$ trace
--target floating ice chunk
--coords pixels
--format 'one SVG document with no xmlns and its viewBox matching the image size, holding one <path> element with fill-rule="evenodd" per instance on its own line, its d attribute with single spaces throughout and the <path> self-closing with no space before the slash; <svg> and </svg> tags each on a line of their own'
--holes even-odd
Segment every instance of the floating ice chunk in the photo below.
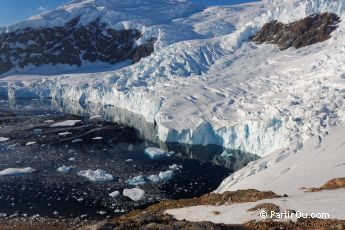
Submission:
<svg viewBox="0 0 345 230">
<path fill-rule="evenodd" d="M 153 183 L 157 183 L 160 182 L 161 178 L 160 179 L 159 175 L 151 175 L 147 178 Z"/>
<path fill-rule="evenodd" d="M 0 218 L 2 218 L 7 217 L 7 213 L 0 213 Z"/>
<path fill-rule="evenodd" d="M 75 161 L 77 159 L 74 157 L 72 157 L 67 160 L 71 161 Z"/>
<path fill-rule="evenodd" d="M 132 189 L 124 189 L 123 194 L 125 196 L 129 198 L 134 201 L 138 201 L 142 199 L 144 197 L 145 191 L 139 188 L 134 188 Z"/>
<path fill-rule="evenodd" d="M 44 123 L 54 123 L 56 121 L 52 120 L 45 120 Z"/>
<path fill-rule="evenodd" d="M 37 143 L 33 141 L 34 142 L 30 142 L 26 143 L 26 146 L 35 145 Z"/>
<path fill-rule="evenodd" d="M 120 196 L 120 192 L 119 191 L 115 191 L 109 194 L 109 196 L 113 198 L 116 198 Z"/>
<path fill-rule="evenodd" d="M 98 182 L 103 182 L 110 181 L 114 180 L 114 177 L 112 175 L 108 174 L 104 171 L 100 169 L 94 170 L 92 170 L 88 169 L 90 170 L 85 170 L 78 172 L 78 175 L 81 176 L 85 177 L 91 181 Z"/>
<path fill-rule="evenodd" d="M 93 116 L 92 117 L 91 115 L 90 120 L 96 119 L 100 119 L 103 117 L 99 115 L 95 115 Z"/>
<path fill-rule="evenodd" d="M 7 176 L 23 174 L 29 174 L 36 171 L 36 170 L 30 167 L 25 167 L 27 168 L 8 168 L 4 170 L 0 171 L 0 176 Z"/>
<path fill-rule="evenodd" d="M 182 169 L 184 167 L 181 165 L 174 164 L 170 166 L 169 165 L 169 169 L 170 169 L 174 171 Z"/>
<path fill-rule="evenodd" d="M 168 171 L 161 172 L 157 175 L 151 175 L 148 177 L 148 181 L 149 180 L 153 183 L 157 183 L 163 181 L 168 181 L 172 179 L 174 175 L 174 171 L 172 170 L 166 170 Z"/>
<path fill-rule="evenodd" d="M 61 133 L 57 134 L 60 136 L 67 136 L 73 134 L 70 132 L 63 132 Z"/>
<path fill-rule="evenodd" d="M 42 133 L 44 131 L 41 129 L 34 129 L 34 131 L 33 132 L 37 134 Z"/>
<path fill-rule="evenodd" d="M 126 159 L 125 162 L 133 162 L 133 159 Z"/>
<path fill-rule="evenodd" d="M 84 140 L 82 139 L 76 139 L 72 141 L 72 143 L 76 143 L 81 142 Z"/>
<path fill-rule="evenodd" d="M 160 172 L 159 175 L 160 179 L 163 181 L 167 181 L 172 179 L 174 175 L 174 172 L 172 170 L 168 170 L 164 172 Z"/>
<path fill-rule="evenodd" d="M 128 179 L 126 182 L 128 185 L 137 186 L 146 184 L 146 181 L 144 177 L 142 176 L 137 176 L 131 179 Z"/>
<path fill-rule="evenodd" d="M 102 137 L 96 137 L 92 138 L 92 140 L 102 140 L 104 138 Z"/>
<path fill-rule="evenodd" d="M 150 158 L 154 160 L 157 159 L 165 158 L 166 157 L 170 157 L 172 154 L 163 150 L 159 149 L 160 148 L 151 147 L 150 148 L 146 148 L 145 150 L 145 154 Z"/>
<path fill-rule="evenodd" d="M 64 165 L 60 167 L 56 170 L 59 172 L 63 173 L 67 173 L 73 168 L 70 166 L 66 166 Z"/>
<path fill-rule="evenodd" d="M 82 121 L 80 120 L 67 120 L 65 121 L 59 122 L 52 125 L 50 127 L 54 128 L 55 127 L 70 127 L 74 126 L 78 123 Z"/>
<path fill-rule="evenodd" d="M 10 138 L 4 137 L 0 137 L 0 142 L 5 142 L 9 140 L 10 140 Z"/>
</svg>

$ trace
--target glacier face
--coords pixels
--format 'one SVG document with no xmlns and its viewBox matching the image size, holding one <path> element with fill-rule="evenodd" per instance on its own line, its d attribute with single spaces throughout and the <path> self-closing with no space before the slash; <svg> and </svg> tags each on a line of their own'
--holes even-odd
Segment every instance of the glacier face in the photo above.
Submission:
<svg viewBox="0 0 345 230">
<path fill-rule="evenodd" d="M 300 147 L 304 141 L 312 136 L 322 137 L 328 133 L 329 128 L 344 121 L 344 54 L 345 48 L 341 41 L 344 37 L 344 22 L 332 35 L 332 39 L 321 44 L 316 44 L 299 50 L 291 49 L 281 52 L 273 45 L 263 45 L 257 46 L 248 42 L 248 38 L 261 28 L 263 24 L 273 19 L 290 22 L 315 12 L 332 11 L 343 17 L 344 13 L 342 1 L 313 0 L 303 1 L 275 1 L 251 3 L 246 5 L 222 7 L 210 7 L 194 13 L 187 10 L 188 14 L 173 15 L 174 20 L 157 22 L 150 18 L 138 18 L 139 22 L 150 21 L 145 28 L 145 34 L 157 33 L 159 48 L 150 56 L 133 65 L 112 71 L 84 74 L 67 74 L 50 76 L 34 75 L 13 75 L 0 80 L 0 95 L 18 98 L 23 97 L 46 97 L 71 99 L 82 103 L 90 103 L 115 106 L 141 115 L 149 122 L 157 124 L 159 140 L 195 144 L 216 144 L 232 149 L 240 149 L 260 156 L 264 156 L 278 149 L 285 148 L 292 142 L 296 142 L 296 146 Z M 103 1 L 77 1 L 53 11 L 49 15 L 59 15 L 61 10 L 80 11 L 86 6 L 91 8 Z M 190 6 L 185 1 L 162 1 L 168 4 Z M 219 29 L 207 34 L 206 31 L 212 26 Z M 44 20 L 44 16 L 38 16 L 37 22 Z M 128 16 L 128 12 L 124 10 L 121 14 Z M 140 5 L 142 1 L 134 1 Z M 230 30 L 223 25 L 229 25 Z"/>
</svg>

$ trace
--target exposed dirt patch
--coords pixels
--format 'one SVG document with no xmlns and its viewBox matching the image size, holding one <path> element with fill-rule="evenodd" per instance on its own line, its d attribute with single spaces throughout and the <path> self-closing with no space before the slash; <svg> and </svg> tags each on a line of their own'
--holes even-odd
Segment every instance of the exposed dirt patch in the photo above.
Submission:
<svg viewBox="0 0 345 230">
<path fill-rule="evenodd" d="M 290 230 L 304 230 L 308 229 L 313 230 L 320 230 L 341 229 L 345 229 L 345 221 L 343 220 L 331 220 L 311 219 L 298 219 L 297 222 L 287 221 L 288 222 L 271 221 L 273 220 L 263 222 L 259 222 L 253 221 L 244 224 L 245 229 L 267 230 L 275 230 L 279 229 Z"/>
<path fill-rule="evenodd" d="M 324 190 L 332 190 L 336 189 L 345 188 L 345 178 L 336 178 L 327 182 L 319 188 L 308 188 L 304 191 L 307 192 L 316 192 Z"/>
<path fill-rule="evenodd" d="M 136 210 L 108 222 L 114 225 L 112 229 L 246 229 L 240 226 L 234 225 L 229 226 L 205 222 L 199 223 L 194 223 L 186 221 L 180 221 L 176 220 L 170 216 L 164 214 L 165 210 L 200 205 L 219 205 L 235 203 L 252 202 L 264 199 L 276 198 L 280 196 L 270 191 L 266 192 L 251 189 L 247 190 L 231 191 L 220 194 L 211 193 L 198 198 L 191 199 L 171 200 L 163 201 L 157 204 L 151 206 L 144 210 Z M 84 227 L 79 230 L 84 230 L 89 229 Z M 217 216 L 217 213 L 213 214 Z"/>
<path fill-rule="evenodd" d="M 338 27 L 337 25 L 340 21 L 340 17 L 333 13 L 323 13 L 321 14 L 315 14 L 289 24 L 285 24 L 276 20 L 265 24 L 262 28 L 251 40 L 256 43 L 261 44 L 266 42 L 268 43 L 277 44 L 282 51 L 291 47 L 299 48 L 325 41 L 331 37 L 331 33 Z"/>
<path fill-rule="evenodd" d="M 261 203 L 263 204 L 259 204 L 254 207 L 247 210 L 248 211 L 253 212 L 251 211 L 263 210 L 267 213 L 271 213 L 272 211 L 276 213 L 279 213 L 280 211 L 280 207 L 274 204 L 270 203 Z"/>
<path fill-rule="evenodd" d="M 84 225 L 90 224 L 92 222 L 87 222 L 75 219 L 58 219 L 38 218 L 3 218 L 5 219 L 0 219 L 0 229 L 3 230 L 66 230 L 71 229 L 78 228 Z"/>
</svg>

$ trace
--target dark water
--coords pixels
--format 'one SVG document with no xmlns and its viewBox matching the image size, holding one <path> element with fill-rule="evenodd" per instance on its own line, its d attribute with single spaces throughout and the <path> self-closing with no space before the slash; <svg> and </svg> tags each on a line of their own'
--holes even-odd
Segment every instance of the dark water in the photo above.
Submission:
<svg viewBox="0 0 345 230">
<path fill-rule="evenodd" d="M 255 157 L 236 151 L 229 151 L 217 146 L 210 146 L 206 147 L 159 143 L 156 139 L 155 127 L 134 116 L 112 108 L 98 108 L 90 111 L 89 108 L 64 104 L 51 101 L 24 100 L 14 101 L 0 100 L 0 137 L 9 137 L 10 141 L 0 142 L 0 170 L 13 167 L 18 168 L 31 167 L 37 170 L 33 173 L 14 176 L 0 176 L 0 212 L 9 215 L 25 215 L 32 216 L 37 214 L 47 217 L 79 217 L 96 219 L 112 216 L 167 199 L 189 198 L 202 195 L 217 188 L 223 179 L 229 175 L 232 171 L 241 167 Z M 138 186 L 146 192 L 142 200 L 135 202 L 123 196 L 116 198 L 109 197 L 109 193 L 134 187 L 127 184 L 126 180 L 139 175 L 147 176 L 168 170 L 172 164 L 182 165 L 181 169 L 174 172 L 172 180 L 155 183 L 148 183 Z M 79 171 L 89 169 L 101 169 L 114 176 L 115 180 L 108 182 L 92 182 L 83 177 L 76 175 Z M 143 152 L 148 147 L 157 147 L 176 152 L 173 156 L 157 160 L 149 159 Z M 51 128 L 50 125 L 64 120 L 83 120 L 75 126 Z M 63 165 L 73 167 L 69 173 L 60 173 L 56 169 Z M 89 119 L 88 114 L 94 113 L 101 114 L 103 119 Z M 72 133 L 66 136 L 58 135 L 64 132 Z M 77 139 L 82 139 L 82 142 L 72 143 Z M 27 147 L 27 142 L 37 142 Z M 102 137 L 102 140 L 94 140 L 95 137 Z M 54 119 L 54 123 L 46 122 Z M 120 122 L 109 122 L 116 120 Z"/>
</svg>

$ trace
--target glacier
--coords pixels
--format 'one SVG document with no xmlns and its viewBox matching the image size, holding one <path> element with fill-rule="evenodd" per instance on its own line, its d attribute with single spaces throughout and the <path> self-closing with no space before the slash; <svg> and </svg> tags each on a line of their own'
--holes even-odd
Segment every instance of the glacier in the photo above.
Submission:
<svg viewBox="0 0 345 230">
<path fill-rule="evenodd" d="M 314 136 L 325 137 L 331 127 L 342 123 L 345 117 L 344 104 L 345 93 L 344 74 L 344 55 L 345 47 L 343 43 L 345 22 L 341 22 L 339 27 L 328 41 L 297 50 L 289 49 L 283 52 L 273 45 L 255 45 L 247 40 L 267 22 L 274 19 L 284 22 L 290 22 L 318 12 L 334 12 L 343 18 L 345 6 L 342 1 L 318 0 L 300 0 L 286 1 L 270 0 L 233 6 L 195 7 L 186 1 L 131 1 L 127 4 L 115 0 L 109 1 L 92 0 L 88 1 L 74 1 L 55 10 L 8 27 L 8 31 L 31 25 L 40 26 L 61 23 L 61 16 L 74 15 L 88 8 L 91 13 L 84 18 L 85 22 L 99 16 L 111 26 L 122 26 L 139 28 L 146 37 L 156 36 L 158 40 L 153 54 L 137 63 L 116 70 L 90 73 L 75 73 L 55 75 L 25 74 L 15 74 L 0 78 L 0 96 L 12 98 L 51 98 L 69 100 L 84 105 L 107 105 L 126 110 L 139 115 L 157 127 L 157 137 L 160 141 L 207 145 L 212 144 L 220 145 L 230 149 L 238 149 L 260 156 L 264 156 L 295 143 L 297 149 L 302 147 L 305 141 Z M 169 16 L 162 20 L 158 17 L 153 18 L 144 10 L 141 15 L 132 16 L 128 7 L 139 9 L 147 6 L 145 2 L 150 2 L 152 7 L 158 6 L 162 11 L 169 10 Z"/>
</svg>

